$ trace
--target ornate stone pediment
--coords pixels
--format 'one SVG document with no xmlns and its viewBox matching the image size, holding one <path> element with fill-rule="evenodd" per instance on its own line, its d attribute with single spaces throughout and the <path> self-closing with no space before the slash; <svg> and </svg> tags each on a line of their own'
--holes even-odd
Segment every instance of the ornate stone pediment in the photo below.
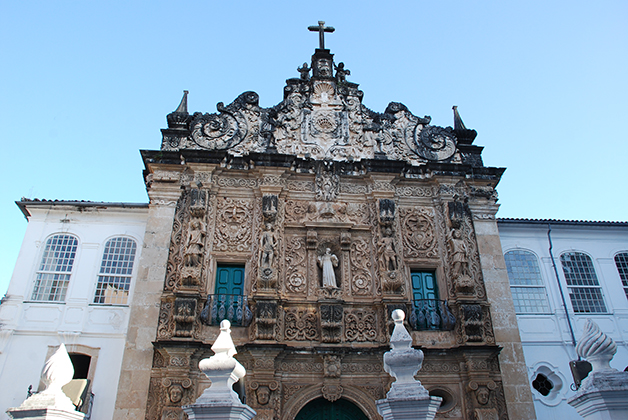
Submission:
<svg viewBox="0 0 628 420">
<path fill-rule="evenodd" d="M 462 159 L 461 154 L 477 154 L 480 167 L 479 151 L 468 151 L 471 140 L 461 130 L 430 125 L 430 117 L 418 117 L 412 114 L 405 105 L 392 101 L 383 113 L 374 112 L 362 104 L 363 92 L 358 89 L 358 84 L 346 81 L 349 72 L 341 62 L 337 67 L 328 49 L 316 49 L 309 68 L 306 64 L 299 68 L 302 77 L 288 79 L 284 91 L 284 101 L 271 108 L 260 108 L 258 94 L 250 91 L 242 94 L 226 107 L 222 102 L 217 105 L 218 113 L 195 113 L 192 117 L 181 106 L 168 117 L 169 128 L 163 130 L 162 150 L 201 150 L 224 151 L 233 156 L 244 156 L 254 153 L 272 153 L 295 156 L 306 159 L 349 162 L 373 159 L 386 159 L 403 161 L 416 166 L 432 161 L 454 163 L 473 160 L 468 157 Z M 461 152 L 458 147 L 458 136 L 465 150 Z"/>
</svg>

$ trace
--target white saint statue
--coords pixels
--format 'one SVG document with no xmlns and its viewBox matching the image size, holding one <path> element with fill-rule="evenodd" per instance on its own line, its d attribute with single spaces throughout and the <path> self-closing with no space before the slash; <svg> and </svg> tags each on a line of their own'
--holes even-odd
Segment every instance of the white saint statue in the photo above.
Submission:
<svg viewBox="0 0 628 420">
<path fill-rule="evenodd" d="M 326 253 L 318 257 L 318 264 L 322 269 L 322 282 L 324 288 L 337 288 L 337 285 L 334 271 L 334 267 L 338 267 L 338 259 L 336 255 L 332 254 L 330 248 L 326 248 Z"/>
</svg>

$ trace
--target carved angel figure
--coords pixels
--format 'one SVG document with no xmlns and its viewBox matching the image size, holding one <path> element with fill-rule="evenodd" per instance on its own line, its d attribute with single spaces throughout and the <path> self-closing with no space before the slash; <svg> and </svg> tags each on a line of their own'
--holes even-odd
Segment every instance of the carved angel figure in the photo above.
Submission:
<svg viewBox="0 0 628 420">
<path fill-rule="evenodd" d="M 334 271 L 334 267 L 338 267 L 338 259 L 336 255 L 331 253 L 330 248 L 326 248 L 326 253 L 318 257 L 318 264 L 322 269 L 322 283 L 324 288 L 337 288 L 337 285 Z"/>
</svg>

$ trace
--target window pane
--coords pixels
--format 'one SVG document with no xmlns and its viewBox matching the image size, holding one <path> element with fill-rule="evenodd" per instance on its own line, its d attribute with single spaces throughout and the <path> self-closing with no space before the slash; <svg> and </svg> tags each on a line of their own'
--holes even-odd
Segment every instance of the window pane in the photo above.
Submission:
<svg viewBox="0 0 628 420">
<path fill-rule="evenodd" d="M 506 252 L 505 258 L 509 279 L 511 285 L 532 285 L 543 286 L 543 282 L 541 276 L 540 269 L 535 255 L 529 252 L 520 250 Z"/>
<path fill-rule="evenodd" d="M 128 301 L 129 289 L 136 251 L 136 244 L 134 240 L 122 237 L 110 239 L 106 244 L 101 264 L 100 273 L 94 299 L 94 303 L 107 304 L 126 304 Z"/>
<path fill-rule="evenodd" d="M 544 287 L 516 287 L 512 286 L 511 290 L 515 307 L 516 313 L 547 313 L 550 311 L 546 291 Z"/>
<path fill-rule="evenodd" d="M 508 252 L 504 255 L 511 287 L 512 296 L 515 307 L 516 313 L 546 313 L 550 312 L 549 304 L 547 295 L 541 275 L 537 258 L 533 253 L 521 250 L 514 250 Z"/>
<path fill-rule="evenodd" d="M 42 260 L 36 278 L 31 299 L 41 301 L 63 301 L 65 298 L 76 253 L 78 244 L 78 240 L 74 237 L 70 235 L 56 235 L 48 239 L 42 256 Z"/>
<path fill-rule="evenodd" d="M 573 306 L 574 312 L 579 313 L 606 313 L 606 308 L 600 288 L 591 288 L 573 287 L 569 288 L 571 301 Z"/>
<path fill-rule="evenodd" d="M 589 256 L 585 254 L 576 252 L 569 252 L 561 255 L 560 257 L 567 284 L 571 286 L 597 286 L 599 285 L 592 262 Z"/>
<path fill-rule="evenodd" d="M 620 278 L 624 287 L 628 287 L 628 253 L 620 253 L 615 256 L 615 261 L 617 269 L 619 273 Z"/>
</svg>

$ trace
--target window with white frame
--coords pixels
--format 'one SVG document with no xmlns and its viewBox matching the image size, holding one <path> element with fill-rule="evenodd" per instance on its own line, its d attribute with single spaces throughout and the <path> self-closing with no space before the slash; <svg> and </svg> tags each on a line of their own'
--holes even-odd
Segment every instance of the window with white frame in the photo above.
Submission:
<svg viewBox="0 0 628 420">
<path fill-rule="evenodd" d="M 586 254 L 578 252 L 567 252 L 562 254 L 560 258 L 563 270 L 568 287 L 573 309 L 575 313 L 606 313 L 607 311 L 602 293 L 591 258 Z"/>
<path fill-rule="evenodd" d="M 106 243 L 101 265 L 94 299 L 94 303 L 101 304 L 127 304 L 135 256 L 137 247 L 135 241 L 129 238 L 122 237 L 118 237 L 110 240 Z"/>
<path fill-rule="evenodd" d="M 516 313 L 546 313 L 550 312 L 547 294 L 541 275 L 540 269 L 537 258 L 534 254 L 528 251 L 520 250 L 514 250 L 508 252 L 504 255 L 514 304 Z"/>
<path fill-rule="evenodd" d="M 615 255 L 615 263 L 621 280 L 623 285 L 626 296 L 628 299 L 628 252 L 623 252 Z"/>
<path fill-rule="evenodd" d="M 37 301 L 64 301 L 70 279 L 71 273 L 77 250 L 78 245 L 78 241 L 74 236 L 66 234 L 59 234 L 51 237 L 47 240 L 40 265 L 38 269 L 31 299 Z"/>
</svg>

